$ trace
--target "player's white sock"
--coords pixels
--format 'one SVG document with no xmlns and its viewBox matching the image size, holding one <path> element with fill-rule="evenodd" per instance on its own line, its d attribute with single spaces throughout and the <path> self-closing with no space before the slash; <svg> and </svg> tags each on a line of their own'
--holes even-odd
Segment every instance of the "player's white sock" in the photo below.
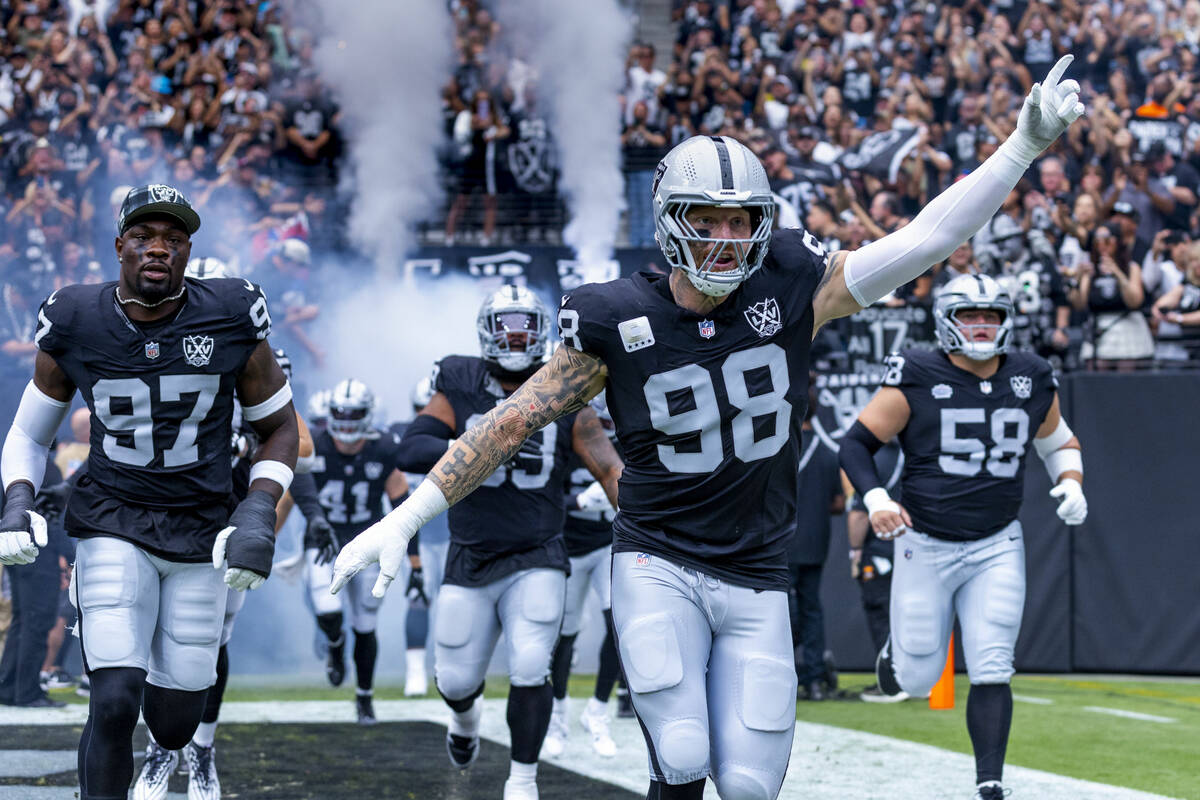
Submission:
<svg viewBox="0 0 1200 800">
<path fill-rule="evenodd" d="M 510 780 L 528 783 L 536 783 L 538 763 L 528 764 L 514 761 L 510 761 Z"/>
<path fill-rule="evenodd" d="M 593 696 L 589 698 L 586 709 L 586 713 L 590 716 L 595 717 L 607 716 L 607 704 L 599 700 Z"/>
<path fill-rule="evenodd" d="M 211 747 L 215 739 L 215 733 L 218 723 L 215 721 L 210 723 L 201 722 L 192 738 L 193 742 L 202 747 Z"/>
<path fill-rule="evenodd" d="M 448 729 L 450 734 L 471 738 L 477 736 L 482 709 L 481 700 L 477 697 L 469 710 L 462 712 L 451 710 L 451 717 Z"/>
<path fill-rule="evenodd" d="M 373 697 L 373 689 L 366 689 L 356 688 L 356 696 L 360 696 Z"/>
</svg>

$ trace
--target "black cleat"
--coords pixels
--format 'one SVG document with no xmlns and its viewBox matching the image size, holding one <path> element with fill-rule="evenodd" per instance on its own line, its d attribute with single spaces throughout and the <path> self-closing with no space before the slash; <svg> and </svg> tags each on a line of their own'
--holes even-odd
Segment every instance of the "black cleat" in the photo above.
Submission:
<svg viewBox="0 0 1200 800">
<path fill-rule="evenodd" d="M 328 650 L 326 668 L 327 677 L 332 687 L 339 687 L 343 682 L 346 674 L 345 655 L 345 644 L 346 638 L 344 632 L 337 642 L 330 642 Z"/>
<path fill-rule="evenodd" d="M 896 678 L 890 653 L 891 643 L 889 637 L 877 657 L 875 669 L 878 687 L 884 694 L 891 696 L 899 695 L 903 690 Z"/>
<path fill-rule="evenodd" d="M 473 763 L 478 756 L 480 741 L 478 736 L 468 737 L 448 733 L 446 741 L 447 751 L 452 766 L 465 770 Z"/>
<path fill-rule="evenodd" d="M 358 694 L 356 697 L 356 704 L 357 720 L 359 725 L 368 726 L 378 724 L 373 707 L 373 697 L 369 694 Z"/>
<path fill-rule="evenodd" d="M 616 689 L 617 707 L 617 717 L 622 718 L 632 718 L 636 716 L 633 707 L 629 691 L 626 687 L 620 687 Z"/>
<path fill-rule="evenodd" d="M 1002 800 L 1012 792 L 1006 790 L 998 783 L 990 783 L 977 787 L 973 800 Z"/>
</svg>

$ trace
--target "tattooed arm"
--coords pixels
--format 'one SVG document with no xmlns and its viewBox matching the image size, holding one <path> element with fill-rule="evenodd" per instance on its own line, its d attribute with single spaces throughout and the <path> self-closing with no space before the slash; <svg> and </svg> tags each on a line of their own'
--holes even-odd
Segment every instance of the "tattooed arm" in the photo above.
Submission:
<svg viewBox="0 0 1200 800">
<path fill-rule="evenodd" d="M 829 255 L 826 260 L 825 271 L 814 294 L 813 302 L 814 318 L 813 337 L 815 337 L 821 326 L 830 320 L 851 315 L 864 308 L 854 298 L 847 287 L 844 272 L 845 264 L 849 251 L 841 250 Z"/>
<path fill-rule="evenodd" d="M 612 507 L 617 508 L 617 483 L 623 468 L 623 463 L 593 409 L 587 406 L 577 415 L 573 428 L 573 448 L 589 471 L 603 487 Z"/>
<path fill-rule="evenodd" d="M 511 395 L 455 441 L 429 472 L 428 477 L 402 504 L 343 547 L 335 563 L 331 592 L 336 593 L 360 570 L 378 561 L 380 574 L 372 591 L 375 597 L 382 597 L 406 560 L 408 543 L 419 528 L 473 491 L 502 464 L 510 460 L 530 435 L 563 415 L 580 409 L 604 387 L 606 368 L 600 359 L 563 345 L 557 350 L 551 360 Z M 615 500 L 615 475 L 612 493 Z"/>
<path fill-rule="evenodd" d="M 530 435 L 566 414 L 580 409 L 603 388 L 607 372 L 604 364 L 598 358 L 563 345 L 558 348 L 550 361 L 479 422 L 460 436 L 430 472 L 429 477 L 445 497 L 447 504 L 452 505 L 471 493 L 502 464 L 510 460 Z"/>
</svg>

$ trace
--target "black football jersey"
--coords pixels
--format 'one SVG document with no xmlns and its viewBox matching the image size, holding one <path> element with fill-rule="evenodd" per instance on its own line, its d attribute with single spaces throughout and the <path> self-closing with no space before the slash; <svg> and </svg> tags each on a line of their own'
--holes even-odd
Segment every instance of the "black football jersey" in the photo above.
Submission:
<svg viewBox="0 0 1200 800">
<path fill-rule="evenodd" d="M 375 431 L 376 437 L 367 439 L 362 449 L 356 453 L 348 455 L 337 450 L 334 440 L 328 431 L 323 431 L 314 438 L 314 457 L 312 471 L 318 490 L 318 498 L 327 519 L 334 529 L 338 542 L 343 546 L 361 532 L 382 518 L 386 512 L 384 502 L 386 480 L 397 467 L 400 450 L 400 436 L 396 433 Z"/>
<path fill-rule="evenodd" d="M 613 537 L 612 528 L 614 512 L 588 511 L 579 510 L 573 503 L 574 496 L 588 488 L 596 480 L 590 471 L 585 467 L 581 458 L 572 450 L 569 452 L 564 490 L 567 504 L 567 510 L 563 530 L 567 550 L 569 557 L 577 557 L 585 555 L 601 547 L 611 546 Z"/>
<path fill-rule="evenodd" d="M 984 380 L 954 365 L 942 351 L 913 348 L 888 357 L 883 384 L 901 389 L 910 408 L 910 419 L 899 437 L 906 458 L 901 479 L 904 506 L 912 517 L 914 529 L 942 539 L 975 540 L 996 533 L 1016 518 L 1022 501 L 1025 460 L 1031 444 L 1053 401 L 1058 386 L 1049 363 L 1034 354 L 1016 350 L 1003 356 L 997 373 Z"/>
<path fill-rule="evenodd" d="M 576 414 L 569 414 L 531 435 L 513 461 L 501 466 L 473 492 L 449 509 L 450 542 L 444 579 L 446 583 L 469 586 L 484 586 L 519 570 L 543 567 L 570 570 L 562 533 L 565 514 L 563 484 Z M 440 361 L 434 375 L 434 388 L 448 399 L 455 413 L 455 436 L 460 436 L 508 396 L 480 357 L 450 356 Z"/>
<path fill-rule="evenodd" d="M 674 303 L 666 276 L 646 273 L 608 283 L 582 286 L 564 298 L 559 320 L 563 343 L 601 358 L 608 369 L 607 400 L 625 456 L 615 528 L 614 552 L 650 552 L 749 588 L 787 589 L 786 540 L 795 524 L 800 431 L 806 408 L 814 294 L 825 265 L 824 251 L 812 235 L 797 229 L 776 231 L 763 266 L 708 315 L 695 314 Z"/>
<path fill-rule="evenodd" d="M 185 302 L 174 317 L 152 323 L 133 323 L 115 299 L 116 283 L 67 286 L 51 295 L 40 307 L 36 343 L 75 383 L 92 413 L 88 472 L 69 502 L 67 524 L 74 536 L 115 535 L 177 560 L 202 560 L 228 515 L 232 488 L 231 436 L 237 378 L 254 349 L 270 332 L 270 319 L 260 287 L 240 279 L 186 280 Z M 113 512 L 114 503 L 183 514 L 174 531 L 130 526 L 130 516 Z"/>
</svg>

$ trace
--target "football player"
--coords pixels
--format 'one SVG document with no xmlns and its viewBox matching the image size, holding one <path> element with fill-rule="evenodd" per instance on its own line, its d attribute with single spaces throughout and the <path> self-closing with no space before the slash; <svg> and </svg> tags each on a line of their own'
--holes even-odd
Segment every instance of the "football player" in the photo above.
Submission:
<svg viewBox="0 0 1200 800">
<path fill-rule="evenodd" d="M 1080 525 L 1086 517 L 1080 445 L 1063 418 L 1051 366 L 1039 356 L 1011 348 L 1015 311 L 1009 294 L 991 276 L 963 275 L 948 282 L 934 304 L 934 317 L 940 350 L 909 349 L 888 358 L 882 386 L 841 441 L 840 461 L 866 504 L 872 528 L 883 539 L 905 538 L 896 543 L 890 607 L 891 633 L 876 662 L 880 691 L 923 696 L 941 676 L 956 615 L 960 623 L 970 685 L 966 717 L 976 757 L 976 800 L 998 800 L 1006 795 L 1000 783 L 1012 712 L 1011 675 L 1025 596 L 1024 543 L 1018 515 L 1023 495 L 1025 458 L 1031 446 L 1043 460 L 1051 479 L 1059 517 L 1069 525 Z M 906 460 L 901 480 L 904 508 L 893 502 L 879 477 L 872 454 L 897 435 Z"/>
<path fill-rule="evenodd" d="M 607 702 L 620 671 L 612 628 L 610 586 L 613 509 L 601 484 L 594 479 L 577 455 L 571 452 L 566 473 L 566 502 L 567 514 L 563 532 L 571 567 L 566 586 L 566 597 L 562 625 L 552 659 L 551 678 L 554 694 L 553 713 L 544 746 L 547 756 L 558 756 L 564 751 L 569 732 L 568 685 L 575 640 L 580 631 L 585 602 L 591 588 L 599 601 L 605 623 L 605 636 L 601 646 L 595 689 L 580 718 L 580 725 L 591 735 L 593 749 L 604 758 L 616 755 L 616 746 L 609 732 Z M 603 392 L 590 402 L 610 439 L 615 439 L 615 428 L 604 401 Z"/>
<path fill-rule="evenodd" d="M 299 445 L 289 385 L 267 342 L 271 322 L 261 289 L 248 281 L 235 279 L 194 280 L 183 276 L 200 218 L 180 191 L 158 183 L 130 190 L 121 206 L 115 243 L 121 277 L 112 283 L 67 286 L 51 295 L 40 308 L 35 369 L 6 440 L 1 463 L 7 503 L 0 525 L 0 561 L 29 559 L 45 541 L 44 524 L 29 505 L 41 481 L 47 448 L 77 389 L 93 414 L 87 469 L 69 498 L 65 525 L 79 539 L 73 589 L 86 671 L 91 681 L 89 716 L 79 745 L 79 780 L 83 800 L 125 798 L 133 774 L 132 733 L 141 712 L 154 739 L 170 750 L 179 750 L 193 737 L 203 713 L 207 689 L 214 683 L 228 586 L 240 591 L 257 587 L 271 574 L 276 503 L 290 483 Z M 246 498 L 234 503 L 230 440 L 235 397 L 260 442 L 249 470 Z"/>
<path fill-rule="evenodd" d="M 653 183 L 657 238 L 672 272 L 582 286 L 565 297 L 558 317 L 563 343 L 549 363 L 475 427 L 461 433 L 412 498 L 340 553 L 334 589 L 366 565 L 381 561 L 378 593 L 399 573 L 409 538 L 426 520 L 460 502 L 517 452 L 528 435 L 582 406 L 604 388 L 626 459 L 614 532 L 612 607 L 621 661 L 650 750 L 651 798 L 700 798 L 709 774 L 723 799 L 777 797 L 791 750 L 796 683 L 788 625 L 786 537 L 794 522 L 800 425 L 806 404 L 811 339 L 821 324 L 864 308 L 942 260 L 989 219 L 1035 158 L 1083 112 L 1076 81 L 1060 81 L 1071 59 L 1068 55 L 1026 97 L 1016 129 L 991 158 L 930 202 L 910 224 L 855 251 L 826 255 L 815 238 L 801 230 L 771 232 L 774 206 L 765 172 L 753 153 L 731 137 L 693 137 L 676 146 L 660 163 Z"/>
<path fill-rule="evenodd" d="M 228 587 L 216 667 L 216 680 L 207 692 L 203 714 L 195 733 L 182 752 L 188 775 L 189 800 L 220 800 L 220 783 L 215 760 L 215 733 L 229 673 L 228 643 L 231 638 L 237 615 L 244 604 L 245 594 Z M 151 731 L 141 771 L 133 789 L 133 800 L 161 800 L 167 794 L 170 775 L 180 761 L 179 752 L 167 749 L 157 742 Z M 248 494 L 250 465 L 258 442 L 254 428 L 242 418 L 240 405 L 235 405 L 235 434 L 233 440 L 233 498 L 239 502 Z M 304 479 L 313 480 L 306 473 L 312 464 L 313 443 L 303 419 L 297 414 L 299 444 L 294 480 L 276 506 L 276 534 L 290 511 L 293 496 Z M 216 259 L 192 259 L 185 271 L 186 277 L 206 280 L 215 277 L 232 277 L 226 272 L 219 273 L 215 268 L 204 271 L 194 269 L 197 260 L 211 262 Z M 289 382 L 292 378 L 291 361 L 283 350 L 275 348 L 272 354 Z M 316 519 L 305 515 L 311 525 L 317 522 L 328 525 L 319 514 Z"/>
<path fill-rule="evenodd" d="M 400 438 L 372 427 L 376 398 L 372 390 L 359 380 L 342 380 L 330 392 L 328 424 L 315 438 L 316 456 L 312 471 L 318 491 L 318 497 L 331 527 L 323 541 L 311 530 L 305 541 L 309 593 L 317 615 L 317 622 L 328 643 L 326 674 L 331 686 L 341 686 L 346 673 L 343 600 L 332 596 L 328 590 L 332 581 L 332 562 L 337 550 L 384 515 L 384 497 L 395 507 L 409 494 L 405 476 L 398 468 Z M 371 593 L 374 575 L 362 575 L 345 598 L 354 637 L 353 654 L 357 684 L 356 711 L 359 724 L 372 726 L 376 721 L 373 705 L 373 678 L 378 649 L 376 628 L 381 599 Z"/>
<path fill-rule="evenodd" d="M 507 718 L 512 739 L 510 774 L 504 786 L 504 800 L 537 800 L 536 763 L 550 720 L 553 694 L 549 683 L 550 661 L 562 618 L 568 557 L 562 533 L 565 514 L 563 488 L 568 452 L 575 451 L 592 475 L 614 493 L 621 462 L 593 410 L 589 408 L 564 416 L 531 436 L 502 463 L 494 465 L 479 489 L 449 513 L 450 543 L 435 628 L 435 685 L 453 712 L 446 741 L 452 765 L 466 769 L 478 755 L 482 689 L 486 670 L 501 631 L 505 633 L 510 684 Z M 448 444 L 488 418 L 541 365 L 549 343 L 549 309 L 528 288 L 506 286 L 489 296 L 478 311 L 477 325 L 482 357 L 450 356 L 435 367 L 433 396 L 405 431 L 403 456 L 410 471 L 426 472 L 446 451 Z"/>
</svg>

